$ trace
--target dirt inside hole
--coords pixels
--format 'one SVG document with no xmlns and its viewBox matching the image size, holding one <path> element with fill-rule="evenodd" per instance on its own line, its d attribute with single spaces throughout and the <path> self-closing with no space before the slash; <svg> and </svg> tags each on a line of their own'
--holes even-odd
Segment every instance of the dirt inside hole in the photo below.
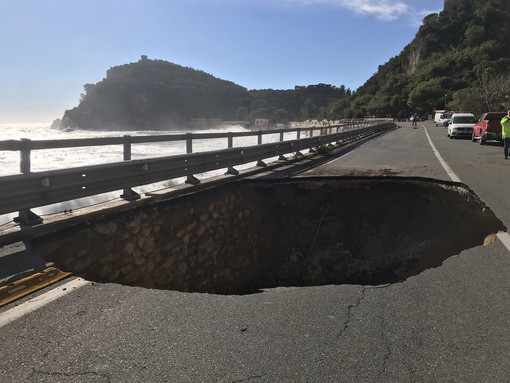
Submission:
<svg viewBox="0 0 510 383">
<path fill-rule="evenodd" d="M 142 208 L 97 219 L 32 241 L 33 251 L 63 268 L 90 280 L 165 289 L 226 294 L 241 294 L 278 286 L 306 286 L 330 284 L 381 284 L 401 281 L 428 268 L 439 266 L 445 259 L 466 249 L 484 244 L 485 238 L 506 228 L 469 188 L 462 184 L 428 179 L 388 177 L 372 178 L 332 177 L 271 180 L 245 180 Z"/>
</svg>

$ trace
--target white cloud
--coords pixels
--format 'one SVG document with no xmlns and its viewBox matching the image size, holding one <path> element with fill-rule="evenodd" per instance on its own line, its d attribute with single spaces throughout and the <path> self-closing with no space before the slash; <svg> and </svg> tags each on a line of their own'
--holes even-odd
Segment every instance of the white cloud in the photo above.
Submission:
<svg viewBox="0 0 510 383">
<path fill-rule="evenodd" d="M 390 21 L 395 19 L 409 11 L 408 5 L 400 1 L 384 0 L 340 0 L 341 5 L 355 12 L 355 13 L 373 15 L 382 20 L 386 21 Z"/>
<path fill-rule="evenodd" d="M 287 6 L 300 6 L 304 8 L 316 6 L 323 6 L 346 10 L 353 13 L 364 16 L 374 17 L 382 21 L 393 21 L 398 19 L 407 18 L 410 24 L 421 26 L 422 18 L 431 13 L 438 13 L 442 10 L 435 10 L 417 9 L 416 5 L 409 5 L 418 1 L 406 0 L 259 0 L 255 1 L 251 0 L 188 0 L 186 1 L 213 2 L 236 5 L 242 4 L 253 6 L 273 7 L 284 4 Z"/>
<path fill-rule="evenodd" d="M 396 19 L 402 15 L 409 13 L 410 10 L 408 5 L 402 1 L 396 0 L 285 0 L 289 3 L 297 3 L 303 5 L 326 5 L 334 7 L 347 9 L 361 15 L 370 15 L 384 21 L 391 21 Z"/>
</svg>

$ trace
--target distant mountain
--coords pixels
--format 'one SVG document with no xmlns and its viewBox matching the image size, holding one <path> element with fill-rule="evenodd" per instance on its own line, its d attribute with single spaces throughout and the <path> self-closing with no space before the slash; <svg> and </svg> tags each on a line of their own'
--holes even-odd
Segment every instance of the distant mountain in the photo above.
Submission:
<svg viewBox="0 0 510 383">
<path fill-rule="evenodd" d="M 250 91 L 232 82 L 219 79 L 202 71 L 184 67 L 162 60 L 150 60 L 143 56 L 138 62 L 114 67 L 108 70 L 106 78 L 96 84 L 85 84 L 85 91 L 78 106 L 66 111 L 60 123 L 60 127 L 99 130 L 173 129 L 186 127 L 189 120 L 193 118 L 252 121 L 256 118 L 266 118 L 273 122 L 285 122 L 290 119 L 313 118 L 320 109 L 326 114 L 330 104 L 337 99 L 350 96 L 351 92 L 343 87 L 338 88 L 325 84 L 297 87 L 293 90 L 256 90 Z"/>
<path fill-rule="evenodd" d="M 381 117 L 404 117 L 416 112 L 425 115 L 442 108 L 474 110 L 486 108 L 479 99 L 468 99 L 484 84 L 506 75 L 510 84 L 510 8 L 507 0 L 445 0 L 443 12 L 426 16 L 413 41 L 386 63 L 356 91 L 326 84 L 299 86 L 289 90 L 249 90 L 232 82 L 220 79 L 202 71 L 183 67 L 163 60 L 149 60 L 144 56 L 137 62 L 111 68 L 107 72 L 107 77 L 97 84 L 85 84 L 85 91 L 78 106 L 65 112 L 60 125 L 65 128 L 98 129 L 168 129 L 185 127 L 190 119 L 199 118 L 252 121 L 256 118 L 266 118 L 274 123 L 295 120 L 357 118 L 372 116 Z M 496 109 L 510 108 L 510 89 L 497 104 Z"/>
<path fill-rule="evenodd" d="M 212 117 L 226 119 L 231 119 L 238 107 L 249 103 L 249 96 L 246 89 L 231 82 L 219 79 L 205 72 L 183 67 L 163 60 L 149 60 L 143 55 L 139 62 L 114 67 L 108 70 L 106 78 L 96 84 L 86 84 L 79 106 L 65 112 L 61 126 L 66 127 L 78 127 L 82 129 L 167 129 L 173 126 L 181 126 L 194 117 Z"/>
<path fill-rule="evenodd" d="M 438 14 L 431 14 L 424 18 L 423 23 L 412 42 L 398 55 L 379 67 L 377 72 L 358 89 L 347 107 L 339 113 L 337 117 L 390 116 L 405 116 L 417 112 L 425 114 L 444 107 L 446 102 L 451 109 L 459 105 L 459 101 L 454 99 L 456 92 L 472 87 L 488 77 L 510 73 L 510 8 L 508 0 L 445 0 L 443 11 Z"/>
</svg>

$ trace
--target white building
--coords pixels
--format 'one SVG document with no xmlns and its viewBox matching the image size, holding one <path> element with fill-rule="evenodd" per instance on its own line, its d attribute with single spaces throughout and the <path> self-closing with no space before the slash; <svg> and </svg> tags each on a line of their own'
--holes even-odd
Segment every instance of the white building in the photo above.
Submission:
<svg viewBox="0 0 510 383">
<path fill-rule="evenodd" d="M 258 118 L 256 120 L 255 118 L 254 125 L 255 129 L 266 129 L 269 125 L 269 121 L 268 119 Z"/>
</svg>

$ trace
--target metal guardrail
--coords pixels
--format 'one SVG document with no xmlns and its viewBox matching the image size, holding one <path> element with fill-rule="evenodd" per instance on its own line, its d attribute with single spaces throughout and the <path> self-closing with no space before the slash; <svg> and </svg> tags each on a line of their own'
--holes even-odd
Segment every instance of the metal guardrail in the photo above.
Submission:
<svg viewBox="0 0 510 383">
<path fill-rule="evenodd" d="M 257 166 L 266 166 L 262 160 L 278 156 L 283 160 L 285 154 L 298 153 L 302 150 L 320 147 L 336 141 L 351 140 L 357 136 L 365 135 L 389 128 L 391 124 L 386 121 L 377 120 L 368 122 L 317 128 L 304 128 L 271 130 L 248 132 L 214 133 L 190 133 L 173 135 L 112 137 L 84 139 L 48 140 L 14 140 L 0 141 L 0 150 L 20 151 L 20 174 L 0 177 L 0 215 L 19 211 L 19 217 L 14 220 L 22 225 L 33 225 L 43 221 L 29 209 L 117 190 L 124 190 L 123 199 L 134 200 L 140 196 L 130 188 L 187 176 L 187 182 L 192 184 L 199 183 L 194 174 L 220 169 L 227 168 L 227 174 L 238 174 L 234 166 L 257 161 Z M 39 172 L 30 172 L 30 154 L 32 150 L 92 146 L 101 145 L 124 145 L 124 161 L 106 164 Z M 142 143 L 186 140 L 186 154 L 137 160 L 131 160 L 131 144 Z M 196 139 L 214 139 L 223 137 L 228 139 L 228 149 L 192 153 L 192 142 Z M 258 136 L 258 145 L 242 147 L 233 147 L 233 137 Z M 280 134 L 280 142 L 262 144 L 262 137 L 266 134 Z M 296 139 L 284 140 L 284 133 L 296 132 Z M 303 132 L 309 133 L 309 137 L 301 138 Z"/>
</svg>

